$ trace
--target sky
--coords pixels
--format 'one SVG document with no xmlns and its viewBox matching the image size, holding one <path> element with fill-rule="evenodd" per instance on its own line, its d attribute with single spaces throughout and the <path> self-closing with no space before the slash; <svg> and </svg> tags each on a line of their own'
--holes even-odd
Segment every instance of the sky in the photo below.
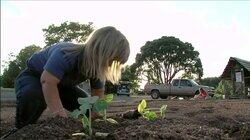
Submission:
<svg viewBox="0 0 250 140">
<path fill-rule="evenodd" d="M 26 46 L 33 44 L 43 47 L 45 44 L 42 30 L 52 24 L 60 25 L 63 21 L 70 21 L 83 23 L 93 22 L 95 29 L 107 26 L 114 26 L 124 34 L 130 43 L 131 54 L 127 63 L 129 65 L 135 62 L 135 55 L 140 52 L 140 48 L 148 41 L 160 38 L 163 36 L 174 36 L 178 38 L 182 41 L 191 43 L 195 49 L 199 54 L 203 66 L 204 74 L 203 78 L 208 77 L 217 77 L 221 75 L 230 57 L 236 57 L 250 61 L 250 1 L 1 1 L 1 65 L 5 61 L 10 60 L 8 56 L 9 53 L 17 54 Z"/>
</svg>

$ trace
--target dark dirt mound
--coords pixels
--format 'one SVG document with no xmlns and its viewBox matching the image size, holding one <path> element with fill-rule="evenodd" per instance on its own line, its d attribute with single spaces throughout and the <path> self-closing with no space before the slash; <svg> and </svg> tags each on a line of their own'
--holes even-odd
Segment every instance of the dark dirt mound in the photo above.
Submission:
<svg viewBox="0 0 250 140">
<path fill-rule="evenodd" d="M 15 133 L 9 136 L 7 139 L 14 139 L 18 138 L 23 139 L 67 139 L 71 138 L 73 133 L 74 133 L 82 131 L 82 127 L 80 121 L 69 118 L 56 117 L 54 118 L 49 118 L 49 119 L 38 122 L 38 123 L 26 126 L 19 130 Z"/>
<path fill-rule="evenodd" d="M 71 118 L 63 118 L 58 116 L 54 118 L 49 118 L 45 120 L 39 121 L 38 123 L 26 126 L 19 130 L 15 133 L 7 137 L 6 140 L 19 139 L 102 139 L 104 138 L 92 136 L 94 137 L 78 136 L 72 136 L 72 134 L 77 133 L 84 132 L 81 121 Z M 121 118 L 114 118 L 119 122 L 118 124 L 114 124 L 102 121 L 98 122 L 93 121 L 92 126 L 93 130 L 93 134 L 95 134 L 95 132 L 110 133 L 114 132 L 117 129 L 122 127 L 126 127 L 128 124 L 126 120 Z M 111 135 L 106 138 L 107 139 L 113 139 L 115 138 Z"/>
<path fill-rule="evenodd" d="M 128 120 L 116 117 L 115 118 L 120 124 L 114 124 L 102 121 L 100 122 L 93 122 L 93 133 L 97 132 L 101 132 L 110 133 L 109 137 L 103 138 L 93 136 L 92 138 L 88 137 L 72 136 L 72 134 L 83 131 L 82 126 L 80 121 L 69 118 L 56 117 L 42 121 L 36 124 L 30 125 L 23 128 L 14 134 L 8 137 L 8 139 L 13 139 L 17 138 L 24 139 L 110 139 L 120 139 L 124 140 L 131 139 L 148 139 L 152 140 L 165 139 L 205 139 L 209 140 L 220 139 L 230 139 L 230 137 L 241 139 L 247 139 L 249 136 L 249 126 L 245 125 L 241 125 L 234 123 L 230 121 L 226 118 L 220 118 L 216 117 L 213 119 L 203 121 L 182 117 L 172 118 L 158 119 L 154 121 L 148 121 L 144 118 L 140 118 L 136 120 Z"/>
<path fill-rule="evenodd" d="M 18 131 L 14 134 L 10 135 L 7 139 L 71 139 L 75 140 L 78 139 L 86 139 L 129 140 L 148 140 L 171 139 L 175 140 L 186 139 L 198 140 L 202 139 L 211 140 L 223 139 L 228 140 L 246 140 L 250 139 L 250 100 L 228 100 L 215 101 L 211 100 L 207 101 L 175 101 L 161 100 L 159 101 L 149 102 L 149 107 L 159 107 L 163 104 L 167 104 L 168 106 L 166 118 L 162 119 L 160 118 L 154 121 L 148 121 L 141 117 L 137 119 L 130 120 L 121 118 L 121 116 L 115 116 L 111 117 L 120 122 L 117 124 L 105 123 L 104 121 L 98 122 L 94 121 L 92 125 L 93 127 L 93 133 L 98 132 L 103 132 L 110 133 L 106 138 L 94 137 L 72 136 L 73 133 L 83 132 L 81 121 L 70 118 L 63 118 L 59 117 L 53 118 L 44 118 L 35 124 L 26 126 Z M 6 132 L 6 128 L 13 124 L 13 118 L 8 120 L 9 116 L 8 114 L 6 118 L 1 119 L 1 131 Z M 110 106 L 110 112 L 117 110 L 121 112 L 135 108 L 136 104 L 128 107 L 126 104 L 121 104 L 125 107 Z"/>
</svg>

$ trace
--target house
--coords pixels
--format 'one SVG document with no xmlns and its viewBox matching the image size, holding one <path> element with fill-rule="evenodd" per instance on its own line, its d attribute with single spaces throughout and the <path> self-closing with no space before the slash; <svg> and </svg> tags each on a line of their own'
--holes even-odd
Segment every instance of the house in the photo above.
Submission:
<svg viewBox="0 0 250 140">
<path fill-rule="evenodd" d="M 239 95 L 239 97 L 244 98 L 250 97 L 250 61 L 245 60 L 234 57 L 230 57 L 230 58 L 221 76 L 221 79 L 227 80 L 231 80 L 233 84 L 234 93 Z"/>
</svg>

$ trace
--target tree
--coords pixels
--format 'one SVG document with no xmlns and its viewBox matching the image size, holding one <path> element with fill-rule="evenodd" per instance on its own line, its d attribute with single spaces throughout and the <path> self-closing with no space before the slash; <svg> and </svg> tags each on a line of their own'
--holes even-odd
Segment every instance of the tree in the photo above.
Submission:
<svg viewBox="0 0 250 140">
<path fill-rule="evenodd" d="M 8 62 L 7 63 L 8 65 L 9 66 L 4 69 L 1 82 L 1 86 L 5 87 L 6 88 L 13 88 L 14 86 L 14 81 L 17 76 L 21 71 L 25 69 L 26 65 L 26 60 L 34 53 L 42 49 L 38 46 L 34 45 L 30 45 L 21 50 L 17 56 L 16 55 L 15 59 Z"/>
<path fill-rule="evenodd" d="M 49 46 L 55 43 L 62 41 L 66 42 L 70 42 L 83 43 L 87 38 L 93 30 L 92 22 L 90 22 L 87 24 L 81 24 L 77 22 L 66 22 L 68 21 L 64 22 L 59 26 L 57 26 L 53 24 L 49 26 L 45 29 L 43 29 L 45 40 L 46 46 Z"/>
<path fill-rule="evenodd" d="M 130 85 L 130 89 L 131 89 L 135 92 L 137 92 L 139 87 L 138 81 L 139 82 L 138 76 L 135 75 L 135 69 L 131 66 L 127 66 L 129 65 L 125 66 L 122 70 L 121 77 L 120 81 L 127 81 L 131 83 Z M 105 93 L 115 93 L 117 92 L 118 84 L 112 84 L 111 82 L 107 81 L 105 85 Z"/>
<path fill-rule="evenodd" d="M 208 78 L 203 78 L 198 82 L 202 85 L 211 86 L 216 88 L 216 86 L 217 88 L 220 81 L 220 78 L 218 77 L 206 77 Z"/>
<path fill-rule="evenodd" d="M 2 87 L 2 75 L 0 73 L 0 87 Z"/>
<path fill-rule="evenodd" d="M 195 74 L 199 80 L 203 76 L 203 71 L 202 64 L 199 57 L 199 52 L 194 50 L 194 48 L 191 43 L 185 42 L 185 43 L 181 41 L 177 38 L 164 36 L 159 39 L 154 40 L 146 42 L 146 43 L 141 49 L 139 54 L 137 54 L 135 64 L 137 73 L 142 75 L 147 78 L 148 82 L 153 83 L 170 83 L 177 73 L 183 70 L 186 75 Z"/>
<path fill-rule="evenodd" d="M 105 86 L 105 94 L 116 94 L 117 92 L 117 85 L 115 85 L 111 82 L 110 81 L 106 81 Z"/>
<path fill-rule="evenodd" d="M 131 82 L 131 86 L 130 84 L 131 89 L 135 92 L 138 91 L 139 86 L 138 82 L 139 84 L 139 79 L 137 75 L 136 74 L 135 69 L 133 65 L 132 66 L 128 66 L 128 65 L 122 70 L 121 77 L 121 81 L 127 81 Z"/>
</svg>

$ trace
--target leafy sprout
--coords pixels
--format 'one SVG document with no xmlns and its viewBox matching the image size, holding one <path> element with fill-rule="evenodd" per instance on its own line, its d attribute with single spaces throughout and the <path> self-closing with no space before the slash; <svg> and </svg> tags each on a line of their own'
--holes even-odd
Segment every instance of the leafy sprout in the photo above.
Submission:
<svg viewBox="0 0 250 140">
<path fill-rule="evenodd" d="M 99 96 L 95 96 L 84 98 L 78 98 L 78 102 L 80 105 L 79 109 L 77 109 L 70 113 L 73 118 L 79 118 L 79 116 L 83 117 L 81 119 L 83 126 L 84 130 L 91 136 L 92 134 L 91 117 L 91 112 L 93 109 L 93 112 L 103 112 L 103 117 L 106 122 L 106 120 L 111 123 L 118 123 L 118 122 L 111 118 L 109 118 L 107 119 L 107 115 L 106 111 L 109 103 L 113 100 L 113 94 L 109 94 L 102 98 L 97 97 Z M 89 117 L 86 116 L 87 110 L 89 111 Z"/>
<path fill-rule="evenodd" d="M 98 101 L 99 97 L 98 96 L 94 96 L 92 97 L 82 98 L 78 98 L 78 102 L 80 105 L 79 109 L 74 110 L 71 114 L 71 115 L 73 118 L 77 118 L 81 115 L 82 115 L 81 122 L 82 120 L 83 127 L 86 132 L 90 135 L 92 135 L 91 120 L 91 111 L 93 107 L 94 104 Z M 87 110 L 89 111 L 89 117 L 86 116 Z"/>
<path fill-rule="evenodd" d="M 160 114 L 162 118 L 165 118 L 166 108 L 167 110 L 167 105 L 162 105 L 160 109 Z"/>
<path fill-rule="evenodd" d="M 156 112 L 152 111 L 151 110 L 147 108 L 147 104 L 145 99 L 143 99 L 140 103 L 137 108 L 138 112 L 145 118 L 148 120 L 152 121 L 156 119 L 157 118 L 159 117 L 157 115 Z M 168 105 L 163 105 L 160 109 L 160 115 L 163 119 L 165 117 L 165 113 L 167 106 Z"/>
</svg>

